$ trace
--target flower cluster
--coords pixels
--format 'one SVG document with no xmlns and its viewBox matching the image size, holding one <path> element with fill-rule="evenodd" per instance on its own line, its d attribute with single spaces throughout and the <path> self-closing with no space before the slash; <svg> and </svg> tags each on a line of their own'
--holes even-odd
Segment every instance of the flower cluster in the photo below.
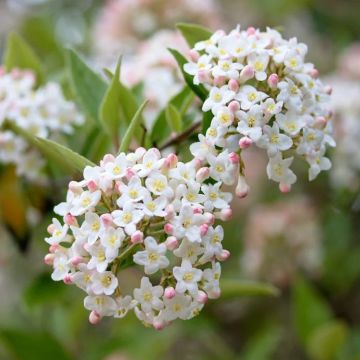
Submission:
<svg viewBox="0 0 360 360">
<path fill-rule="evenodd" d="M 288 192 L 296 181 L 296 176 L 290 168 L 295 154 L 303 156 L 309 165 L 309 179 L 313 180 L 322 170 L 327 170 L 332 166 L 325 154 L 327 146 L 336 146 L 331 136 L 331 112 L 327 105 L 332 88 L 324 86 L 318 78 L 318 72 L 311 63 L 304 62 L 308 47 L 295 39 L 285 40 L 278 31 L 268 28 L 265 32 L 252 28 L 242 31 L 238 28 L 227 34 L 222 31 L 218 31 L 205 41 L 198 42 L 190 53 L 191 61 L 184 65 L 184 71 L 193 76 L 194 85 L 202 84 L 209 90 L 209 94 L 202 108 L 204 112 L 211 111 L 213 118 L 201 145 L 212 148 L 206 154 L 227 150 L 239 153 L 253 144 L 262 149 L 266 149 L 269 160 L 267 167 L 267 176 L 278 183 L 281 191 Z M 240 176 L 241 183 L 246 181 Z"/>
<path fill-rule="evenodd" d="M 55 207 L 54 212 L 63 217 L 63 223 L 54 218 L 48 229 L 50 236 L 45 240 L 50 246 L 49 253 L 45 258 L 46 263 L 53 266 L 52 280 L 76 285 L 87 293 L 84 303 L 85 308 L 91 311 L 89 321 L 96 324 L 103 316 L 124 317 L 132 308 L 141 321 L 158 329 L 162 328 L 177 318 L 188 319 L 198 314 L 208 298 L 216 298 L 220 295 L 219 280 L 221 269 L 219 261 L 225 261 L 230 254 L 222 248 L 223 228 L 219 225 L 214 225 L 215 219 L 226 220 L 231 217 L 230 203 L 232 195 L 221 190 L 222 182 L 228 183 L 238 172 L 239 163 L 232 154 L 216 160 L 215 169 L 197 160 L 186 163 L 179 162 L 175 154 L 163 158 L 157 149 L 138 148 L 135 152 L 116 156 L 106 155 L 97 167 L 85 167 L 83 181 L 70 183 L 66 201 Z M 124 294 L 123 285 L 118 277 L 122 270 L 132 264 L 139 265 L 144 274 L 138 288 L 134 289 L 132 294 Z"/>
<path fill-rule="evenodd" d="M 8 72 L 1 68 L 0 71 L 0 162 L 7 164 L 15 164 L 18 175 L 22 175 L 31 180 L 38 179 L 42 177 L 41 171 L 44 165 L 43 159 L 37 151 L 31 148 L 26 141 L 9 130 L 2 129 L 6 120 L 36 136 L 46 138 L 62 133 L 69 134 L 73 133 L 73 126 L 82 124 L 84 120 L 83 116 L 78 112 L 75 106 L 72 102 L 66 100 L 59 85 L 55 83 L 48 83 L 42 87 L 35 89 L 35 77 L 32 72 L 15 70 Z"/>
</svg>

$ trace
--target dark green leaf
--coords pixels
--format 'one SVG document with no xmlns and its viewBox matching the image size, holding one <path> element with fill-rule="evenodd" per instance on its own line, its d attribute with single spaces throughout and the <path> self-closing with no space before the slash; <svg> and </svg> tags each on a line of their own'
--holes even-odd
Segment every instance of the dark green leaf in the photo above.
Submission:
<svg viewBox="0 0 360 360">
<path fill-rule="evenodd" d="M 239 280 L 233 279 L 223 279 L 221 282 L 221 298 L 224 299 L 234 298 L 248 296 L 279 296 L 279 290 L 270 284 L 252 281 Z"/>
<path fill-rule="evenodd" d="M 177 110 L 175 106 L 170 103 L 169 103 L 165 110 L 166 118 L 168 124 L 173 132 L 177 133 L 181 132 L 182 128 L 182 120 L 180 112 Z"/>
<path fill-rule="evenodd" d="M 176 26 L 177 29 L 179 29 L 183 36 L 186 40 L 190 47 L 191 48 L 193 48 L 196 43 L 205 40 L 209 39 L 212 35 L 212 31 L 206 28 L 196 24 L 182 23 L 178 23 Z"/>
<path fill-rule="evenodd" d="M 37 83 L 41 83 L 43 79 L 42 67 L 39 59 L 35 53 L 31 48 L 20 36 L 15 33 L 11 33 L 8 38 L 4 58 L 4 64 L 7 71 L 9 71 L 15 68 L 32 70 L 35 72 L 37 79 Z"/>
<path fill-rule="evenodd" d="M 97 121 L 99 109 L 107 87 L 105 83 L 100 76 L 91 70 L 79 56 L 72 50 L 68 50 L 67 57 L 67 64 L 70 71 L 70 78 L 73 90 L 82 106 L 93 120 Z"/>
<path fill-rule="evenodd" d="M 213 119 L 213 115 L 211 111 L 208 111 L 203 113 L 202 122 L 202 133 L 205 134 L 206 134 L 207 129 L 210 127 L 212 119 Z"/>
</svg>

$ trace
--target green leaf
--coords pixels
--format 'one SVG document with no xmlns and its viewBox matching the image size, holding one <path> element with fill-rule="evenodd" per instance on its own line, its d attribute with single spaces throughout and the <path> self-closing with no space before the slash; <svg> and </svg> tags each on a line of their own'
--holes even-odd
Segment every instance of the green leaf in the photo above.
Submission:
<svg viewBox="0 0 360 360">
<path fill-rule="evenodd" d="M 174 49 L 168 49 L 170 52 L 174 57 L 177 62 L 186 83 L 192 90 L 203 102 L 207 99 L 208 95 L 208 92 L 203 85 L 195 85 L 193 82 L 193 77 L 185 72 L 183 68 L 186 63 L 188 63 L 188 62 L 185 57 L 176 50 Z"/>
<path fill-rule="evenodd" d="M 211 30 L 196 24 L 184 23 L 177 23 L 176 27 L 182 34 L 191 48 L 193 48 L 196 43 L 205 40 L 209 39 L 212 35 L 212 31 Z"/>
<path fill-rule="evenodd" d="M 334 359 L 344 345 L 348 334 L 348 327 L 344 322 L 335 320 L 326 323 L 320 326 L 314 330 L 309 340 L 307 348 L 310 355 L 312 359 L 317 360 L 330 360 Z"/>
<path fill-rule="evenodd" d="M 120 58 L 116 67 L 115 73 L 107 90 L 100 106 L 99 117 L 102 124 L 105 130 L 108 134 L 113 140 L 117 147 L 118 147 L 119 138 L 120 122 L 121 100 L 120 93 L 121 95 L 120 76 L 121 58 Z"/>
<path fill-rule="evenodd" d="M 202 122 L 202 133 L 205 134 L 206 134 L 207 129 L 210 127 L 211 123 L 212 120 L 214 116 L 213 115 L 211 111 L 208 111 L 203 113 Z"/>
<path fill-rule="evenodd" d="M 1 340 L 12 355 L 13 353 L 13 358 L 19 360 L 40 360 L 47 359 L 66 360 L 70 360 L 71 358 L 66 352 L 63 347 L 54 337 L 47 333 L 43 332 L 38 332 L 34 330 L 30 331 L 16 330 L 0 330 L 0 342 Z"/>
<path fill-rule="evenodd" d="M 24 291 L 24 299 L 27 305 L 31 307 L 53 302 L 61 299 L 61 295 L 65 293 L 67 288 L 64 286 L 58 286 L 51 278 L 49 273 L 43 273 L 38 275 Z"/>
<path fill-rule="evenodd" d="M 39 150 L 48 161 L 55 162 L 56 165 L 61 167 L 72 174 L 82 173 L 85 166 L 96 166 L 92 162 L 79 154 L 76 153 L 70 149 L 51 140 L 36 137 L 32 135 L 32 134 L 10 122 L 6 122 L 6 126 L 10 128 L 17 134 L 21 136 L 29 142 L 33 146 Z"/>
<path fill-rule="evenodd" d="M 314 288 L 307 282 L 303 279 L 299 278 L 296 282 L 293 292 L 294 318 L 296 329 L 300 339 L 303 343 L 305 345 L 311 337 L 312 333 L 316 328 L 332 319 L 333 316 L 331 310 L 326 302 Z"/>
<path fill-rule="evenodd" d="M 182 120 L 180 112 L 177 110 L 175 106 L 170 103 L 169 103 L 165 110 L 166 118 L 167 122 L 169 125 L 172 131 L 173 132 L 177 133 L 181 132 L 182 128 Z"/>
<path fill-rule="evenodd" d="M 141 123 L 142 119 L 141 115 L 144 109 L 148 102 L 147 100 L 143 102 L 143 103 L 139 108 L 133 117 L 123 138 L 120 146 L 119 153 L 128 151 L 129 146 L 136 130 L 138 129 Z"/>
<path fill-rule="evenodd" d="M 7 71 L 9 71 L 15 68 L 32 70 L 35 72 L 36 76 L 37 83 L 41 83 L 43 80 L 42 66 L 39 59 L 35 53 L 29 45 L 20 36 L 15 33 L 11 33 L 8 38 L 4 58 L 4 64 Z"/>
<path fill-rule="evenodd" d="M 70 73 L 70 79 L 73 90 L 82 106 L 93 120 L 97 121 L 100 106 L 107 88 L 107 86 L 100 76 L 91 70 L 79 56 L 72 50 L 68 50 L 67 55 L 67 63 Z"/>
<path fill-rule="evenodd" d="M 246 297 L 259 296 L 279 296 L 279 290 L 275 287 L 270 284 L 252 281 L 231 279 L 223 279 L 221 282 L 221 298 L 224 299 L 234 298 L 248 296 Z"/>
</svg>

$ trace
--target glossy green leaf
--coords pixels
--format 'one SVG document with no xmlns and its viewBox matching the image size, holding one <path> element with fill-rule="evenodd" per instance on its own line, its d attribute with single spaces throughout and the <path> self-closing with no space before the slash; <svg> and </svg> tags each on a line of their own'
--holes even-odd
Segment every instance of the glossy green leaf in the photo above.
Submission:
<svg viewBox="0 0 360 360">
<path fill-rule="evenodd" d="M 211 30 L 196 24 L 184 23 L 177 23 L 176 27 L 182 34 L 191 48 L 193 48 L 196 43 L 205 40 L 209 39 L 212 35 L 212 31 Z"/>
<path fill-rule="evenodd" d="M 73 90 L 77 97 L 83 108 L 93 120 L 97 121 L 100 106 L 107 88 L 105 81 L 97 74 L 91 70 L 79 56 L 77 53 L 72 50 L 68 50 L 67 55 L 67 63 L 70 73 L 70 79 Z"/>
<path fill-rule="evenodd" d="M 165 110 L 166 118 L 167 122 L 169 125 L 172 131 L 173 132 L 177 133 L 181 132 L 182 128 L 182 120 L 180 112 L 177 110 L 175 106 L 170 103 L 169 103 Z"/>
<path fill-rule="evenodd" d="M 168 49 L 174 57 L 177 62 L 186 83 L 199 98 L 203 101 L 205 101 L 208 96 L 208 92 L 203 85 L 195 85 L 193 82 L 193 77 L 185 72 L 183 68 L 186 63 L 188 63 L 188 62 L 185 57 L 176 50 L 174 49 Z"/>
<path fill-rule="evenodd" d="M 43 360 L 47 359 L 66 360 L 70 360 L 71 358 L 64 349 L 62 345 L 52 336 L 45 332 L 38 332 L 35 330 L 30 331 L 16 330 L 0 330 L 0 340 L 13 356 L 13 359 L 20 360 Z"/>
<path fill-rule="evenodd" d="M 119 152 L 124 152 L 128 151 L 131 142 L 134 136 L 135 131 L 137 131 L 142 121 L 142 113 L 148 101 L 144 101 L 142 105 L 139 108 L 133 117 L 121 142 Z"/>
<path fill-rule="evenodd" d="M 222 279 L 221 284 L 221 299 L 225 299 L 241 297 L 263 296 L 279 296 L 279 290 L 275 287 L 273 285 L 254 281 L 241 280 L 233 279 Z"/>
<path fill-rule="evenodd" d="M 108 134 L 113 140 L 114 144 L 118 147 L 119 139 L 120 122 L 121 100 L 121 96 L 120 76 L 121 58 L 117 65 L 114 75 L 111 80 L 110 84 L 105 94 L 100 106 L 99 117 L 102 124 L 105 130 Z"/>
<path fill-rule="evenodd" d="M 41 83 L 43 79 L 42 65 L 38 57 L 29 45 L 20 36 L 15 33 L 11 33 L 8 38 L 3 62 L 7 71 L 15 68 L 32 70 L 35 72 L 36 76 L 37 83 Z"/>
<path fill-rule="evenodd" d="M 296 329 L 299 337 L 303 344 L 307 343 L 313 332 L 316 328 L 332 319 L 332 312 L 325 300 L 321 296 L 310 284 L 303 279 L 299 278 L 296 282 L 293 292 L 294 318 Z"/>
<path fill-rule="evenodd" d="M 208 111 L 203 113 L 202 122 L 202 133 L 205 134 L 206 134 L 207 129 L 210 127 L 211 123 L 212 120 L 214 116 L 213 115 L 211 111 Z"/>
</svg>

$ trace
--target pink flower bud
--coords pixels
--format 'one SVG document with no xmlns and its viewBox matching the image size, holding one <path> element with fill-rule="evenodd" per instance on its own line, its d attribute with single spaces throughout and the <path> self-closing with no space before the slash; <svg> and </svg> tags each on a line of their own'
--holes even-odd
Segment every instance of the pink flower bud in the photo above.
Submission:
<svg viewBox="0 0 360 360">
<path fill-rule="evenodd" d="M 244 149 L 243 150 L 248 148 L 252 145 L 253 141 L 249 137 L 246 136 L 242 137 L 239 141 L 239 145 L 240 149 Z"/>
<path fill-rule="evenodd" d="M 198 52 L 196 50 L 192 49 L 189 52 L 189 56 L 191 60 L 191 61 L 196 62 L 197 62 L 200 56 Z"/>
<path fill-rule="evenodd" d="M 238 164 L 239 162 L 239 155 L 237 153 L 233 152 L 229 154 L 229 159 L 232 164 Z"/>
<path fill-rule="evenodd" d="M 229 89 L 232 91 L 237 92 L 239 88 L 239 83 L 234 79 L 230 79 L 228 85 Z"/>
<path fill-rule="evenodd" d="M 215 221 L 215 217 L 214 214 L 207 212 L 205 213 L 204 214 L 205 218 L 206 216 L 206 222 L 209 226 L 213 225 Z"/>
<path fill-rule="evenodd" d="M 156 148 L 151 148 L 149 151 L 154 153 L 157 157 L 159 159 L 161 158 L 161 154 L 159 150 Z"/>
<path fill-rule="evenodd" d="M 69 213 L 70 214 L 66 214 L 64 218 L 64 221 L 67 225 L 72 226 L 77 224 L 77 222 L 76 217 L 72 215 Z"/>
<path fill-rule="evenodd" d="M 88 180 L 87 186 L 90 191 L 95 191 L 99 188 L 98 187 L 95 181 L 94 180 L 90 180 L 89 182 Z"/>
<path fill-rule="evenodd" d="M 289 193 L 291 190 L 291 186 L 290 184 L 280 183 L 279 186 L 280 191 L 283 193 Z"/>
<path fill-rule="evenodd" d="M 241 83 L 243 83 L 250 79 L 254 77 L 255 73 L 255 71 L 252 65 L 247 65 L 241 70 L 240 74 L 240 78 L 239 78 Z"/>
<path fill-rule="evenodd" d="M 143 242 L 143 238 L 144 238 L 143 232 L 142 232 L 138 230 L 134 232 L 131 236 L 131 243 L 134 244 L 141 243 Z"/>
<path fill-rule="evenodd" d="M 174 288 L 172 287 L 167 287 L 164 292 L 164 297 L 167 299 L 171 299 L 175 297 L 176 296 L 176 292 Z"/>
<path fill-rule="evenodd" d="M 203 166 L 203 161 L 197 158 L 195 158 L 194 161 L 194 165 L 196 170 L 197 170 Z"/>
<path fill-rule="evenodd" d="M 167 223 L 166 225 L 165 223 L 164 229 L 165 233 L 169 235 L 171 235 L 173 232 L 173 225 L 169 223 Z"/>
<path fill-rule="evenodd" d="M 310 74 L 311 77 L 315 79 L 318 78 L 319 74 L 319 71 L 318 70 L 314 68 L 314 69 L 311 70 L 309 74 Z"/>
<path fill-rule="evenodd" d="M 240 106 L 238 102 L 238 101 L 233 100 L 233 102 L 232 100 L 228 106 L 229 110 L 233 113 L 237 112 L 240 108 Z"/>
<path fill-rule="evenodd" d="M 202 208 L 200 207 L 194 207 L 193 209 L 193 213 L 196 214 L 202 214 Z"/>
<path fill-rule="evenodd" d="M 223 86 L 225 82 L 225 77 L 223 76 L 219 76 L 215 78 L 214 77 L 214 82 L 213 82 L 215 86 Z"/>
<path fill-rule="evenodd" d="M 210 78 L 208 73 L 207 71 L 202 69 L 203 70 L 199 70 L 197 75 L 198 75 L 199 80 L 201 83 L 205 83 L 210 82 Z"/>
<path fill-rule="evenodd" d="M 127 168 L 126 171 L 126 176 L 127 180 L 129 180 L 136 174 L 134 170 L 131 168 Z"/>
<path fill-rule="evenodd" d="M 80 256 L 76 256 L 74 257 L 70 260 L 70 261 L 73 266 L 77 266 L 82 263 L 84 262 L 84 258 Z"/>
<path fill-rule="evenodd" d="M 221 291 L 219 290 L 212 290 L 210 294 L 209 292 L 209 298 L 214 299 L 216 299 L 220 297 L 221 293 Z"/>
<path fill-rule="evenodd" d="M 247 196 L 249 192 L 249 188 L 248 184 L 247 184 L 244 176 L 240 175 L 238 179 L 238 182 L 235 191 L 236 196 L 239 198 L 243 198 Z"/>
<path fill-rule="evenodd" d="M 54 254 L 47 254 L 44 258 L 44 263 L 47 265 L 52 265 L 54 260 L 55 256 Z"/>
<path fill-rule="evenodd" d="M 108 213 L 104 213 L 106 214 L 102 214 L 100 217 L 101 222 L 102 222 L 105 227 L 108 227 L 112 225 L 113 221 L 112 215 Z"/>
<path fill-rule="evenodd" d="M 47 228 L 47 232 L 51 235 L 52 235 L 55 229 L 55 225 L 54 224 L 50 224 Z"/>
<path fill-rule="evenodd" d="M 325 86 L 324 90 L 326 94 L 331 95 L 333 90 L 331 86 L 327 85 L 328 86 Z"/>
<path fill-rule="evenodd" d="M 174 236 L 170 236 L 166 239 L 165 244 L 167 248 L 167 249 L 171 251 L 177 248 L 179 244 L 179 243 L 176 237 Z"/>
<path fill-rule="evenodd" d="M 199 289 L 197 296 L 196 294 L 196 299 L 199 303 L 204 304 L 208 301 L 208 296 L 204 291 L 200 290 Z"/>
<path fill-rule="evenodd" d="M 315 123 L 315 127 L 320 128 L 318 129 L 322 129 L 326 126 L 327 122 L 326 118 L 322 116 L 320 116 L 316 118 Z"/>
<path fill-rule="evenodd" d="M 217 257 L 219 261 L 226 261 L 230 256 L 230 252 L 227 250 L 222 250 L 220 255 Z"/>
<path fill-rule="evenodd" d="M 94 325 L 98 324 L 101 320 L 102 318 L 100 314 L 95 311 L 91 311 L 90 315 L 89 316 L 89 322 L 93 325 Z"/>
<path fill-rule="evenodd" d="M 267 82 L 270 88 L 274 89 L 277 88 L 278 82 L 279 82 L 279 78 L 277 74 L 273 73 L 274 74 L 271 74 L 268 78 Z"/>
<path fill-rule="evenodd" d="M 205 223 L 204 225 L 203 223 L 200 227 L 200 234 L 201 236 L 205 236 L 207 234 L 209 227 L 209 225 Z"/>
<path fill-rule="evenodd" d="M 64 276 L 63 282 L 68 285 L 72 284 L 72 279 L 71 274 L 68 274 Z"/>
<path fill-rule="evenodd" d="M 115 190 L 117 193 L 121 193 L 121 188 L 122 184 L 121 181 L 116 181 L 115 184 Z"/>
<path fill-rule="evenodd" d="M 111 154 L 107 154 L 105 155 L 104 156 L 102 162 L 104 165 L 108 163 L 112 163 L 115 162 L 115 157 Z"/>
<path fill-rule="evenodd" d="M 171 204 L 170 204 L 166 206 L 165 210 L 166 214 L 165 216 L 165 220 L 169 220 L 173 218 L 175 214 L 174 206 Z"/>
<path fill-rule="evenodd" d="M 162 321 L 157 320 L 153 322 L 153 325 L 154 329 L 160 331 L 164 329 L 166 325 L 167 324 L 163 321 Z"/>
<path fill-rule="evenodd" d="M 53 244 L 49 247 L 49 251 L 50 253 L 54 253 L 60 248 L 59 244 Z"/>
<path fill-rule="evenodd" d="M 199 169 L 196 174 L 196 181 L 200 183 L 201 183 L 205 180 L 209 178 L 210 170 L 208 167 L 203 167 Z"/>
<path fill-rule="evenodd" d="M 230 208 L 225 208 L 227 209 L 223 209 L 218 213 L 219 215 L 220 220 L 225 221 L 227 221 L 231 219 L 233 214 L 232 209 Z"/>
<path fill-rule="evenodd" d="M 175 167 L 178 161 L 178 157 L 173 153 L 172 153 L 168 155 L 165 160 L 165 164 L 164 162 L 166 168 L 170 169 Z"/>
<path fill-rule="evenodd" d="M 248 35 L 254 35 L 256 31 L 257 30 L 253 27 L 248 27 L 246 31 Z"/>
<path fill-rule="evenodd" d="M 70 181 L 69 186 L 68 185 L 69 190 L 73 192 L 74 193 L 81 193 L 82 191 L 82 187 L 75 181 Z"/>
</svg>

